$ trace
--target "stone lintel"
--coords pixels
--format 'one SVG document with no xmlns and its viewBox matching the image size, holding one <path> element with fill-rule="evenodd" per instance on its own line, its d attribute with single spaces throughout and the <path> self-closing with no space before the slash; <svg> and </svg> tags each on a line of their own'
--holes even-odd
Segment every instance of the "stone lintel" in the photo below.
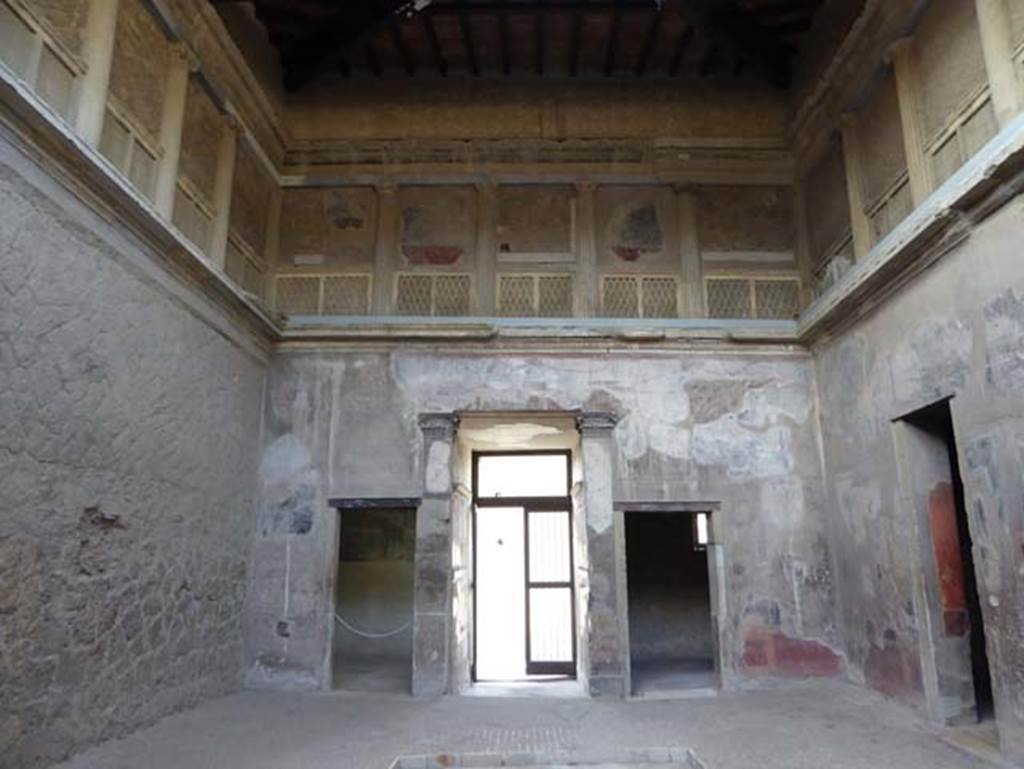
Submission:
<svg viewBox="0 0 1024 769">
<path fill-rule="evenodd" d="M 421 501 L 420 497 L 366 497 L 362 498 L 330 498 L 327 503 L 332 507 L 339 510 L 372 510 L 408 508 L 419 508 Z"/>
</svg>

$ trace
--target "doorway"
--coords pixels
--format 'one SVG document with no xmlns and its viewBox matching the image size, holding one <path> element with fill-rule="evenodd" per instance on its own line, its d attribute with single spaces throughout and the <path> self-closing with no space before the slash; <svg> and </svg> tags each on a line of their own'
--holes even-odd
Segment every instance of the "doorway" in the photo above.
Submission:
<svg viewBox="0 0 1024 769">
<path fill-rule="evenodd" d="M 712 618 L 708 555 L 709 514 L 705 512 L 661 511 L 657 512 L 628 512 L 625 516 L 625 537 L 631 694 L 640 697 L 677 692 L 714 689 L 717 685 L 714 629 Z"/>
<path fill-rule="evenodd" d="M 332 650 L 333 688 L 351 691 L 396 692 L 408 693 L 411 689 L 412 665 L 412 631 L 416 509 L 361 507 L 340 510 L 338 574 L 335 582 L 334 627 Z"/>
<path fill-rule="evenodd" d="M 920 600 L 926 603 L 928 611 L 920 613 L 929 623 L 921 635 L 931 641 L 922 656 L 930 709 L 936 718 L 949 724 L 986 723 L 994 719 L 994 703 L 982 612 L 975 574 L 972 541 L 959 465 L 950 401 L 943 400 L 905 416 L 900 421 L 902 482 L 918 531 L 921 570 Z"/>
<path fill-rule="evenodd" d="M 571 451 L 553 451 L 474 452 L 472 456 L 473 475 L 474 597 L 474 681 L 513 681 L 576 677 L 575 609 L 571 488 L 572 482 Z"/>
</svg>

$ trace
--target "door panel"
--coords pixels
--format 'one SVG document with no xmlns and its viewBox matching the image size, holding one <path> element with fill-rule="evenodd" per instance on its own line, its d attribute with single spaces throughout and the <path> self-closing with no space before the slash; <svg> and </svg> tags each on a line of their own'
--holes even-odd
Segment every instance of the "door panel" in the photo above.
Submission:
<svg viewBox="0 0 1024 769">
<path fill-rule="evenodd" d="M 526 646 L 526 669 L 528 674 L 552 674 L 575 675 L 574 597 L 572 579 L 571 515 L 568 511 L 527 510 L 525 514 L 527 555 L 526 560 L 527 635 Z"/>
<path fill-rule="evenodd" d="M 477 507 L 476 512 L 476 650 L 475 673 L 477 680 L 504 680 L 522 678 L 526 675 L 526 658 L 524 533 L 524 515 L 522 507 Z"/>
</svg>

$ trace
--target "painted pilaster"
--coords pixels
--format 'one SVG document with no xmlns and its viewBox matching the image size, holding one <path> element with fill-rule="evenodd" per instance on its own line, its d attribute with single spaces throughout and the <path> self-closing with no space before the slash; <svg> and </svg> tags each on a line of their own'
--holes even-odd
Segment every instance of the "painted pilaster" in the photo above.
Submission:
<svg viewBox="0 0 1024 769">
<path fill-rule="evenodd" d="M 854 257 L 855 261 L 860 261 L 870 251 L 873 241 L 870 221 L 866 217 L 861 170 L 861 153 L 854 114 L 846 113 L 841 118 L 842 142 L 851 224 Z"/>
<path fill-rule="evenodd" d="M 919 206 L 931 193 L 933 186 L 931 168 L 925 149 L 925 138 L 921 120 L 922 110 L 921 105 L 917 54 L 911 38 L 904 38 L 895 42 L 888 50 L 888 56 L 893 64 L 911 194 L 914 206 Z"/>
<path fill-rule="evenodd" d="M 703 285 L 703 269 L 698 232 L 696 210 L 696 192 L 690 187 L 683 186 L 675 188 L 680 256 L 680 266 L 682 281 L 680 316 L 686 318 L 700 318 L 706 316 Z"/>
<path fill-rule="evenodd" d="M 581 182 L 576 184 L 576 241 L 578 250 L 577 291 L 577 315 L 584 317 L 594 317 L 600 313 L 600 299 L 597 257 L 596 216 L 596 184 L 589 182 Z"/>
<path fill-rule="evenodd" d="M 267 298 L 269 306 L 276 307 L 276 283 L 274 279 L 278 271 L 278 267 L 280 236 L 280 223 L 283 200 L 283 191 L 281 187 L 274 187 L 268 204 L 263 255 L 266 267 L 266 273 L 268 277 Z"/>
<path fill-rule="evenodd" d="M 1013 59 L 1014 48 L 1011 36 L 1012 27 L 1006 0 L 975 0 L 975 4 L 982 46 L 994 110 L 999 126 L 1004 127 L 1021 111 L 1021 90 Z"/>
<path fill-rule="evenodd" d="M 184 44 L 176 44 L 168 72 L 160 133 L 161 156 L 158 162 L 154 202 L 158 211 L 168 220 L 172 219 L 178 175 L 186 102 L 190 77 L 198 68 L 198 60 Z"/>
<path fill-rule="evenodd" d="M 118 15 L 118 0 L 91 0 L 83 34 L 83 57 L 87 70 L 77 81 L 75 129 L 79 136 L 92 147 L 99 147 L 105 115 L 113 56 Z"/>
<path fill-rule="evenodd" d="M 394 278 L 398 256 L 399 219 L 398 200 L 398 189 L 396 185 L 389 184 L 377 186 L 378 210 L 376 246 L 373 279 L 373 298 L 371 312 L 377 315 L 387 315 L 392 313 L 392 299 Z"/>
<path fill-rule="evenodd" d="M 422 465 L 424 473 L 422 501 L 417 513 L 414 582 L 412 691 L 414 695 L 436 696 L 446 693 L 450 686 L 453 575 L 452 570 L 452 514 L 453 496 L 456 492 L 453 471 L 458 416 L 451 413 L 421 414 L 418 421 L 423 435 Z"/>
<path fill-rule="evenodd" d="M 796 223 L 796 260 L 801 279 L 801 308 L 809 305 L 813 299 L 813 292 L 812 257 L 810 250 L 805 188 L 799 177 L 794 187 L 794 203 Z"/>
<path fill-rule="evenodd" d="M 496 302 L 496 233 L 498 210 L 497 185 L 488 182 L 477 185 L 477 202 L 476 276 L 477 314 L 485 316 L 497 315 Z"/>
<path fill-rule="evenodd" d="M 213 198 L 215 216 L 211 241 L 210 257 L 213 263 L 224 270 L 229 234 L 231 206 L 237 151 L 237 144 L 242 125 L 230 114 L 223 131 L 219 148 Z"/>
<path fill-rule="evenodd" d="M 588 627 L 585 635 L 586 651 L 580 658 L 587 660 L 589 666 L 585 673 L 591 696 L 625 696 L 627 653 L 625 638 L 623 580 L 619 570 L 618 544 L 623 538 L 616 535 L 613 493 L 615 464 L 615 449 L 613 431 L 618 419 L 613 414 L 592 412 L 579 415 L 575 421 L 581 437 L 580 450 L 583 468 L 582 488 L 586 513 L 587 548 L 589 563 Z"/>
</svg>

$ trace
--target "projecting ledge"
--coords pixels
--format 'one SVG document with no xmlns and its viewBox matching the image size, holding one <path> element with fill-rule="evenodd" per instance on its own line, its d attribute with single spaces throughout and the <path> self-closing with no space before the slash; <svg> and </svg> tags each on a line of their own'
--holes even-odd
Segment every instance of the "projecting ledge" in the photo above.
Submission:
<svg viewBox="0 0 1024 769">
<path fill-rule="evenodd" d="M 789 320 L 736 320 L 697 318 L 687 319 L 541 318 L 497 318 L 329 316 L 294 316 L 287 319 L 283 337 L 284 341 L 323 340 L 423 341 L 437 340 L 475 342 L 494 340 L 609 340 L 625 343 L 655 343 L 679 340 L 713 340 L 729 342 L 753 342 L 792 343 L 797 340 L 797 322 Z"/>
<path fill-rule="evenodd" d="M 799 340 L 806 344 L 813 343 L 882 302 L 908 278 L 931 264 L 969 236 L 973 227 L 1024 190 L 1024 113 L 1008 124 L 975 155 L 928 197 L 834 285 L 801 314 L 799 325 Z"/>
</svg>

